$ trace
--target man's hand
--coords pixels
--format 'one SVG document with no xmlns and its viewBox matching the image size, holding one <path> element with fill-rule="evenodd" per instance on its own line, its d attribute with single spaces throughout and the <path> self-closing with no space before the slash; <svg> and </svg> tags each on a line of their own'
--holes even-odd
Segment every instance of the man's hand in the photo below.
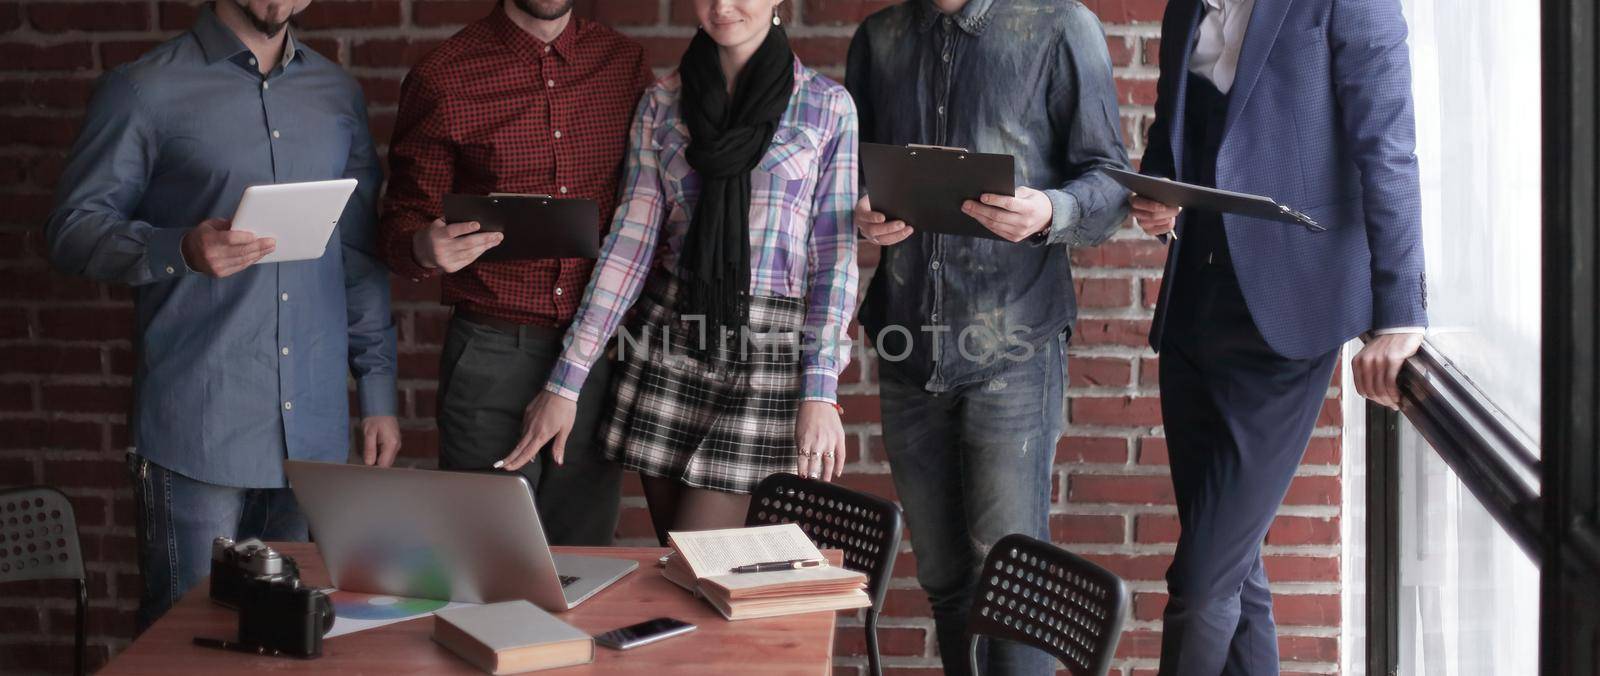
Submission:
<svg viewBox="0 0 1600 676">
<path fill-rule="evenodd" d="M 1182 211 L 1181 207 L 1170 206 L 1163 203 L 1140 196 L 1134 194 L 1129 201 L 1135 225 L 1152 237 L 1157 237 L 1173 232 L 1176 218 Z"/>
<path fill-rule="evenodd" d="M 544 445 L 553 441 L 552 453 L 557 465 L 564 462 L 564 446 L 575 424 L 577 409 L 577 402 L 548 391 L 542 391 L 525 407 L 522 435 L 517 446 L 497 465 L 508 471 L 515 471 L 535 458 Z"/>
<path fill-rule="evenodd" d="M 223 278 L 241 271 L 275 250 L 275 240 L 271 238 L 259 238 L 248 232 L 231 230 L 231 221 L 213 218 L 205 220 L 181 237 L 180 250 L 186 263 L 191 269 L 216 278 Z"/>
<path fill-rule="evenodd" d="M 1047 229 L 1051 224 L 1053 216 L 1053 205 L 1043 192 L 1025 187 L 1018 187 L 1015 196 L 982 194 L 979 201 L 965 200 L 961 210 L 986 227 L 1008 241 L 1019 242 Z"/>
<path fill-rule="evenodd" d="M 813 400 L 801 401 L 797 416 L 795 431 L 798 455 L 797 460 L 797 474 L 804 477 L 829 481 L 842 475 L 846 459 L 845 438 L 838 410 L 831 403 Z"/>
<path fill-rule="evenodd" d="M 1418 351 L 1424 339 L 1423 333 L 1397 333 L 1376 336 L 1369 340 L 1352 361 L 1354 383 L 1359 394 L 1381 405 L 1398 410 L 1401 398 L 1397 382 L 1398 374 L 1404 362 Z"/>
<path fill-rule="evenodd" d="M 367 466 L 391 467 L 401 447 L 401 440 L 397 418 L 393 416 L 371 416 L 362 419 L 361 426 L 364 440 L 363 461 Z"/>
<path fill-rule="evenodd" d="M 913 235 L 913 229 L 902 220 L 889 221 L 884 213 L 872 211 L 869 198 L 863 195 L 858 201 L 854 211 L 854 220 L 857 228 L 869 242 L 884 246 L 898 243 Z"/>
<path fill-rule="evenodd" d="M 413 238 L 413 255 L 421 266 L 431 269 L 442 269 L 448 273 L 453 273 L 472 263 L 485 252 L 503 241 L 504 234 L 496 232 L 474 234 L 482 227 L 476 222 L 447 224 L 441 219 L 437 219 L 428 226 L 416 232 Z"/>
</svg>

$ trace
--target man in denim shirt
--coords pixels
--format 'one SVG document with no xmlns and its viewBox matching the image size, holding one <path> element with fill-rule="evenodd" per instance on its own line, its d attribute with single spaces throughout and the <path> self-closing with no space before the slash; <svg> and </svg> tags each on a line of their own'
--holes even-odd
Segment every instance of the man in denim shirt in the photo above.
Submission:
<svg viewBox="0 0 1600 676">
<path fill-rule="evenodd" d="M 308 528 L 283 477 L 284 458 L 343 462 L 350 453 L 348 375 L 356 376 L 366 463 L 389 465 L 400 447 L 396 417 L 396 348 L 387 271 L 374 256 L 374 202 L 382 177 L 368 129 L 362 92 L 350 75 L 291 36 L 286 21 L 311 0 L 219 0 L 201 9 L 192 29 L 102 76 L 60 182 L 55 207 L 45 228 L 51 262 L 62 272 L 133 287 L 136 313 L 134 404 L 130 419 L 143 591 L 137 620 L 146 627 L 209 571 L 210 543 L 217 536 L 305 541 Z M 276 243 L 233 228 L 228 221 L 247 186 L 353 177 L 359 184 L 320 259 L 258 264 Z"/>
<path fill-rule="evenodd" d="M 869 241 L 885 246 L 860 317 L 879 354 L 884 444 L 913 538 L 920 582 L 930 597 L 946 673 L 967 674 L 966 617 L 983 555 L 1002 536 L 1018 532 L 1047 539 L 1052 459 L 1063 425 L 1067 338 L 1076 313 L 1068 247 L 1098 245 L 1125 220 L 1127 192 L 1100 170 L 1127 167 L 1110 61 L 1099 21 L 1087 8 L 1071 0 L 911 0 L 871 15 L 855 34 L 848 57 L 847 86 L 857 101 L 864 142 L 932 144 L 1016 157 L 1016 196 L 987 195 L 965 204 L 964 211 L 1004 239 L 994 240 L 915 232 L 915 227 L 872 211 L 869 194 L 858 203 L 856 224 Z M 1002 641 L 985 650 L 985 674 L 1052 673 L 1053 663 L 1041 652 Z"/>
</svg>

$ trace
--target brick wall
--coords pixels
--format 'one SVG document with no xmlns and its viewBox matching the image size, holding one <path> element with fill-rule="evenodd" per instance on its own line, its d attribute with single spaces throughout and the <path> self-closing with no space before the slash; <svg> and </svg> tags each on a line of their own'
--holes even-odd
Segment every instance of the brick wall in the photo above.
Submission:
<svg viewBox="0 0 1600 676">
<path fill-rule="evenodd" d="M 122 465 L 132 362 L 130 292 L 53 274 L 45 265 L 40 231 L 53 186 L 96 75 L 188 27 L 195 10 L 191 0 L 0 0 L 0 487 L 44 482 L 65 489 L 76 505 L 90 570 L 92 661 L 98 664 L 129 642 L 139 578 L 133 559 L 133 503 Z M 1127 229 L 1103 247 L 1075 252 L 1083 313 L 1072 346 L 1069 432 L 1060 445 L 1051 526 L 1055 541 L 1113 568 L 1135 589 L 1134 610 L 1117 662 L 1123 674 L 1154 674 L 1164 593 L 1163 573 L 1177 533 L 1157 400 L 1155 359 L 1143 345 L 1164 250 Z M 1267 543 L 1286 672 L 1327 673 L 1337 670 L 1339 603 L 1340 408 L 1331 398 L 1318 432 Z M 489 7 L 489 0 L 318 0 L 303 17 L 304 37 L 358 75 L 370 98 L 374 134 L 382 145 L 389 137 L 399 85 L 409 63 Z M 436 287 L 396 279 L 394 311 L 400 331 L 401 399 L 407 461 L 426 465 L 437 442 L 431 419 L 443 320 Z M 72 607 L 64 584 L 0 587 L 0 672 L 62 671 L 70 667 Z M 1152 110 L 1161 0 L 1084 0 L 1103 19 L 1119 82 L 1123 117 L 1135 157 Z M 898 564 L 881 631 L 886 661 L 898 675 L 937 673 L 931 623 L 908 547 Z M 854 22 L 889 3 L 885 0 L 790 0 L 785 6 L 796 50 L 806 62 L 838 77 Z M 581 13 L 613 24 L 644 42 L 658 70 L 672 66 L 694 23 L 688 0 L 580 0 Z M 861 490 L 893 494 L 882 449 L 871 360 L 859 359 L 843 384 L 852 459 L 844 482 Z M 630 481 L 621 537 L 646 543 L 650 532 L 636 481 Z M 858 629 L 839 631 L 836 665 L 842 673 L 858 673 L 864 644 Z"/>
</svg>

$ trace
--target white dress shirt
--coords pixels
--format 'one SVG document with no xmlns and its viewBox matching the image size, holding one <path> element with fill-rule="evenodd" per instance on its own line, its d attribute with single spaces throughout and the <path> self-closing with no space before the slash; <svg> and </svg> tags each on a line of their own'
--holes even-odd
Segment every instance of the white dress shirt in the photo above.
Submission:
<svg viewBox="0 0 1600 676">
<path fill-rule="evenodd" d="M 1256 0 L 1202 0 L 1205 11 L 1200 23 L 1194 49 L 1190 58 L 1190 72 L 1206 78 L 1224 94 L 1229 93 L 1236 74 L 1239 57 Z M 1373 330 L 1374 335 L 1405 333 L 1425 333 L 1424 327 L 1390 327 Z"/>
<path fill-rule="evenodd" d="M 1205 12 L 1198 29 L 1198 36 L 1190 61 L 1190 72 L 1206 78 L 1224 94 L 1228 93 L 1235 77 L 1239 54 L 1256 0 L 1203 0 Z"/>
</svg>

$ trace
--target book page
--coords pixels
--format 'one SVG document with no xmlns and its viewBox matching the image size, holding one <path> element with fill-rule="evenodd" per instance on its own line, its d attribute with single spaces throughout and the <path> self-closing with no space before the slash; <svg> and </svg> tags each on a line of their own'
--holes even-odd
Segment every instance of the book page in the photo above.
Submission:
<svg viewBox="0 0 1600 676">
<path fill-rule="evenodd" d="M 703 531 L 669 533 L 669 542 L 679 553 L 698 579 L 714 576 L 729 574 L 734 567 L 758 563 L 802 559 L 822 559 L 822 555 L 797 524 L 790 523 L 778 525 Z"/>
</svg>

